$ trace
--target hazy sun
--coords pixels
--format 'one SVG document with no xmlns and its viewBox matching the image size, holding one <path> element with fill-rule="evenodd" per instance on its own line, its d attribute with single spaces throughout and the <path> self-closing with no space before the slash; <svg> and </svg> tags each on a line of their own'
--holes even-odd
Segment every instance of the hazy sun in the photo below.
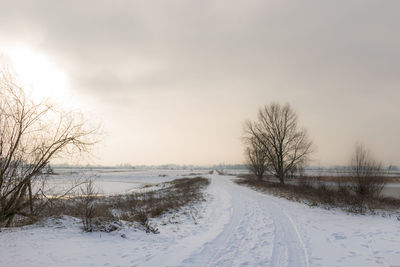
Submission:
<svg viewBox="0 0 400 267">
<path fill-rule="evenodd" d="M 50 58 L 43 54 L 27 48 L 14 47 L 6 49 L 2 52 L 10 63 L 11 67 L 16 74 L 17 81 L 23 86 L 25 91 L 31 95 L 36 100 L 48 99 L 59 102 L 65 102 L 68 95 L 68 80 L 66 75 Z"/>
</svg>

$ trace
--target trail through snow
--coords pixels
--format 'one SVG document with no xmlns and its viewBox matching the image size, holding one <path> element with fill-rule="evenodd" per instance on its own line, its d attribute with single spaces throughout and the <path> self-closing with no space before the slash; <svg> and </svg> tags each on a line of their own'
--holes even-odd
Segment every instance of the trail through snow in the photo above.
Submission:
<svg viewBox="0 0 400 267">
<path fill-rule="evenodd" d="M 235 184 L 229 180 L 233 177 L 214 176 L 212 180 L 210 191 L 214 193 L 217 198 L 222 195 L 229 194 L 230 200 L 229 210 L 230 212 L 230 219 L 218 236 L 204 244 L 199 251 L 183 262 L 183 265 L 194 266 L 308 266 L 308 254 L 305 246 L 292 219 L 281 209 L 279 205 L 270 199 L 267 200 L 265 195 L 253 191 L 249 189 Z"/>
<path fill-rule="evenodd" d="M 249 188 L 237 185 L 232 180 L 236 177 L 213 174 L 208 176 L 212 181 L 207 190 L 208 201 L 199 204 L 191 209 L 165 215 L 152 221 L 160 230 L 160 234 L 147 234 L 129 227 L 110 233 L 82 233 L 79 220 L 69 217 L 60 220 L 50 221 L 48 223 L 12 229 L 4 229 L 0 234 L 0 266 L 159 266 L 277 266 L 281 267 L 336 266 L 397 266 L 400 262 L 400 222 L 394 218 L 384 218 L 377 216 L 352 215 L 336 210 L 326 210 L 319 208 L 311 208 L 301 203 L 293 202 L 257 192 Z M 192 212 L 198 213 L 197 219 L 192 219 Z"/>
</svg>

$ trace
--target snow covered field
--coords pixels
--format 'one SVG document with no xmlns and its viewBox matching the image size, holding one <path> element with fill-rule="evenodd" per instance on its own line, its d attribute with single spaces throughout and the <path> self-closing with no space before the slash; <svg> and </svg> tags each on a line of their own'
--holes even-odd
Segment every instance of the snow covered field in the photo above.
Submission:
<svg viewBox="0 0 400 267">
<path fill-rule="evenodd" d="M 93 179 L 97 190 L 101 193 L 106 195 L 115 194 L 122 194 L 137 191 L 146 186 L 173 180 L 179 178 L 205 175 L 209 172 L 205 170 L 144 170 L 124 169 L 108 168 L 87 170 L 89 169 L 60 168 L 62 169 L 55 169 L 56 175 L 52 175 L 47 178 L 47 188 L 51 189 L 57 193 L 61 194 L 65 192 L 75 183 L 83 181 L 88 178 Z"/>
<path fill-rule="evenodd" d="M 159 228 L 160 234 L 149 234 L 126 226 L 116 232 L 108 233 L 82 233 L 79 220 L 68 217 L 58 220 L 50 220 L 42 224 L 15 229 L 2 229 L 0 236 L 0 266 L 297 266 L 400 266 L 400 221 L 395 218 L 384 218 L 376 216 L 349 215 L 341 211 L 312 208 L 300 203 L 292 202 L 257 192 L 232 182 L 233 176 L 206 175 L 212 182 L 207 191 L 208 201 L 197 205 L 194 210 L 185 209 L 177 214 L 168 214 L 151 222 Z M 191 172 L 187 171 L 145 171 L 139 174 L 126 172 L 100 175 L 99 180 L 105 182 L 118 181 L 126 187 L 103 189 L 108 193 L 127 192 L 137 185 L 132 183 L 154 183 L 180 177 Z"/>
</svg>

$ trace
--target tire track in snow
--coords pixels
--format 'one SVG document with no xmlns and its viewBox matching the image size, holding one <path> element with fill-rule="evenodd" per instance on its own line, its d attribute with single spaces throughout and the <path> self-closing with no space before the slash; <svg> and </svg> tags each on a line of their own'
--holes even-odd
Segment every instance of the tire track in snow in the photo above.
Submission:
<svg viewBox="0 0 400 267">
<path fill-rule="evenodd" d="M 304 242 L 303 241 L 297 227 L 292 218 L 292 217 L 285 212 L 284 213 L 287 217 L 291 223 L 293 227 L 293 228 L 296 232 L 298 239 L 301 244 L 303 250 L 304 256 L 304 258 L 305 262 L 304 262 L 306 267 L 309 267 L 309 262 L 307 249 Z"/>
<path fill-rule="evenodd" d="M 273 199 L 269 199 L 271 203 L 270 207 L 272 211 L 271 215 L 274 221 L 275 228 L 275 232 L 274 249 L 272 261 L 272 266 L 283 266 L 294 267 L 301 266 L 308 267 L 309 265 L 308 253 L 305 245 L 303 241 L 296 225 L 293 220 L 288 213 L 283 210 L 280 206 L 275 203 Z"/>
<path fill-rule="evenodd" d="M 298 230 L 292 218 L 269 196 L 235 184 L 230 179 L 233 177 L 215 176 L 212 177 L 215 186 L 220 190 L 227 192 L 231 195 L 231 216 L 229 221 L 219 235 L 212 240 L 210 240 L 203 245 L 200 250 L 194 253 L 187 259 L 183 263 L 184 266 L 188 265 L 195 266 L 284 266 L 309 267 L 308 255 L 306 248 Z"/>
</svg>

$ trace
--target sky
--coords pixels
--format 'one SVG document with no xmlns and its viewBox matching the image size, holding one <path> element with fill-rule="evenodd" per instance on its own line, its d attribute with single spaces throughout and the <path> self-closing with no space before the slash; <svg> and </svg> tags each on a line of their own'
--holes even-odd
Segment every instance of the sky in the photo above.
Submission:
<svg viewBox="0 0 400 267">
<path fill-rule="evenodd" d="M 102 121 L 104 135 L 103 140 L 94 151 L 89 163 L 111 165 L 123 163 L 135 164 L 230 164 L 243 163 L 244 155 L 241 140 L 245 119 L 256 119 L 258 108 L 271 102 L 290 103 L 299 115 L 299 126 L 306 128 L 315 145 L 311 165 L 342 165 L 348 163 L 356 143 L 361 142 L 372 151 L 376 158 L 386 164 L 400 164 L 400 28 L 400 1 L 354 1 L 257 1 L 212 0 L 134 1 L 1 1 L 0 8 L 0 52 L 12 58 L 21 74 L 40 95 L 50 95 L 61 103 L 80 108 L 94 120 Z"/>
</svg>

